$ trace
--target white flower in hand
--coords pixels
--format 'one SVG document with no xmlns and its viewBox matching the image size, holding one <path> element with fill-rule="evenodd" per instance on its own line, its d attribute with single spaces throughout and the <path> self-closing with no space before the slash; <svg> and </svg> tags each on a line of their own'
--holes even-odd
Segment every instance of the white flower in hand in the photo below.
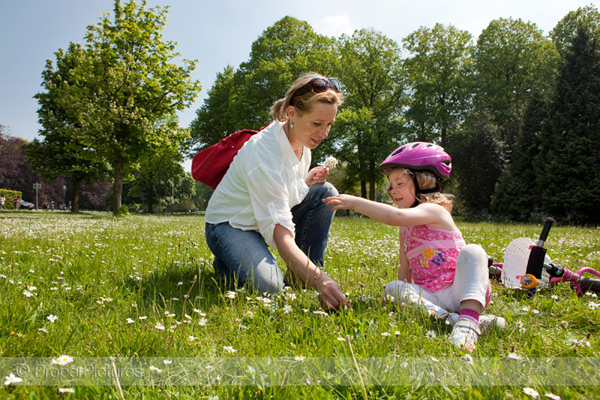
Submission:
<svg viewBox="0 0 600 400">
<path fill-rule="evenodd" d="M 338 161 L 335 157 L 331 156 L 328 156 L 325 160 L 323 164 L 323 166 L 328 167 L 326 168 L 332 169 L 336 167 L 338 163 Z"/>
</svg>

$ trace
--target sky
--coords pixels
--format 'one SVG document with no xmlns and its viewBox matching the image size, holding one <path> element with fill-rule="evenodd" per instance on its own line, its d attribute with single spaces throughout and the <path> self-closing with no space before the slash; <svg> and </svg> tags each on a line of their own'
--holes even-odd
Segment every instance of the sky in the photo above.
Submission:
<svg viewBox="0 0 600 400">
<path fill-rule="evenodd" d="M 512 18 L 534 23 L 547 35 L 568 12 L 591 4 L 600 9 L 600 0 L 338 0 L 147 0 L 148 7 L 170 6 L 166 27 L 163 32 L 164 39 L 178 43 L 177 51 L 185 58 L 199 60 L 192 77 L 201 81 L 202 90 L 195 102 L 179 114 L 180 126 L 188 127 L 219 73 L 228 65 L 237 68 L 241 62 L 248 60 L 252 44 L 266 29 L 286 15 L 308 22 L 318 34 L 337 37 L 344 33 L 350 35 L 357 29 L 374 29 L 401 45 L 403 38 L 421 27 L 432 28 L 437 22 L 468 31 L 476 38 L 493 19 Z M 70 42 L 83 43 L 88 25 L 97 23 L 104 13 L 112 12 L 115 0 L 0 0 L 0 125 L 6 126 L 10 135 L 31 141 L 35 138 L 40 127 L 37 121 L 37 101 L 32 97 L 41 90 L 41 74 L 48 59 L 56 60 L 54 54 L 59 48 L 66 49 Z M 185 165 L 188 172 L 190 163 Z"/>
</svg>

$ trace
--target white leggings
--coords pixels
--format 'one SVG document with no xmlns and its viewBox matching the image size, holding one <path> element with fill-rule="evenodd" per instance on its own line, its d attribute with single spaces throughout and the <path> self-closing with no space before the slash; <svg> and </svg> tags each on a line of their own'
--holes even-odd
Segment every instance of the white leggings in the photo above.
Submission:
<svg viewBox="0 0 600 400">
<path fill-rule="evenodd" d="M 396 280 L 389 283 L 385 289 L 385 296 L 394 296 L 395 302 L 407 301 L 415 305 L 423 307 L 431 314 L 439 318 L 447 318 L 452 325 L 457 321 L 461 302 L 467 300 L 476 300 L 485 308 L 490 299 L 491 291 L 488 267 L 488 257 L 484 250 L 478 245 L 471 244 L 463 247 L 458 254 L 455 277 L 452 285 L 437 292 L 432 292 L 423 288 L 419 285 Z"/>
</svg>

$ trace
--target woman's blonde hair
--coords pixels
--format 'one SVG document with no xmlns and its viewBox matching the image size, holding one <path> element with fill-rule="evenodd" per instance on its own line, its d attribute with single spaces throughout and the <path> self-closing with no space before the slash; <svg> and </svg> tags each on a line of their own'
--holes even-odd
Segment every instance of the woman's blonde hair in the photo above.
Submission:
<svg viewBox="0 0 600 400">
<path fill-rule="evenodd" d="M 295 92 L 307 84 L 313 79 L 320 78 L 327 80 L 327 78 L 319 74 L 311 72 L 304 75 L 298 78 L 287 91 L 285 97 L 278 100 L 271 107 L 270 112 L 274 120 L 282 122 L 288 120 L 287 112 L 289 105 L 294 106 L 297 112 L 300 116 L 311 111 L 314 104 L 318 102 L 323 103 L 341 105 L 344 100 L 343 95 L 330 89 L 324 92 L 316 93 L 312 90 L 302 95 L 293 97 Z"/>
<path fill-rule="evenodd" d="M 396 167 L 394 168 L 389 168 L 384 170 L 384 173 L 389 177 L 390 172 L 396 169 L 400 169 L 404 171 L 404 173 L 412 179 L 415 177 L 421 190 L 433 189 L 437 187 L 441 189 L 441 185 L 438 179 L 431 171 L 412 171 L 412 170 L 400 167 Z M 445 208 L 448 212 L 452 212 L 454 195 L 443 193 L 440 191 L 429 193 L 421 193 L 416 196 L 416 200 L 418 204 L 425 203 L 432 203 L 440 205 Z M 388 195 L 393 199 L 391 194 L 392 186 L 388 184 L 387 191 Z"/>
</svg>

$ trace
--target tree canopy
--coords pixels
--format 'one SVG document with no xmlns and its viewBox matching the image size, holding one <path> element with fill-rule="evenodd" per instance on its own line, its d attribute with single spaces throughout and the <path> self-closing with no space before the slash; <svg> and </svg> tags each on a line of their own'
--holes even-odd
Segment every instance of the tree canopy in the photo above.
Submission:
<svg viewBox="0 0 600 400">
<path fill-rule="evenodd" d="M 60 92 L 57 102 L 78 123 L 72 133 L 82 145 L 94 149 L 98 158 L 110 163 L 113 180 L 113 214 L 117 215 L 120 208 L 123 177 L 130 167 L 136 164 L 143 153 L 150 148 L 176 146 L 187 137 L 186 130 L 177 126 L 176 112 L 185 108 L 193 100 L 200 88 L 200 84 L 191 78 L 191 72 L 195 67 L 196 61 L 183 60 L 181 67 L 171 61 L 180 55 L 175 51 L 175 43 L 163 40 L 160 32 L 166 24 L 167 8 L 158 7 L 147 10 L 145 1 L 139 5 L 133 0 L 123 6 L 115 0 L 114 21 L 105 15 L 98 24 L 89 26 L 86 38 L 86 45 L 79 61 L 72 72 L 72 79 Z"/>
</svg>

